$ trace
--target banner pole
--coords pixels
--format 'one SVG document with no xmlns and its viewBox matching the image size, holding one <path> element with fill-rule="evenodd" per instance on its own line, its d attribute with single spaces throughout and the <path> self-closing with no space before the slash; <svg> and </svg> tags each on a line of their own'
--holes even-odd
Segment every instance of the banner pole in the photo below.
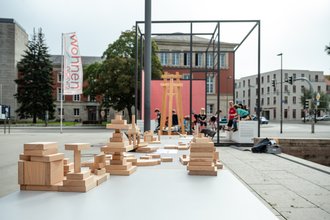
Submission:
<svg viewBox="0 0 330 220">
<path fill-rule="evenodd" d="M 61 41 L 61 85 L 60 102 L 60 132 L 62 135 L 62 130 L 63 114 L 64 112 L 63 107 L 63 103 L 64 95 L 63 97 L 64 92 L 64 88 L 63 83 L 64 79 L 63 62 L 64 57 L 63 50 L 63 34 L 62 32 Z"/>
</svg>

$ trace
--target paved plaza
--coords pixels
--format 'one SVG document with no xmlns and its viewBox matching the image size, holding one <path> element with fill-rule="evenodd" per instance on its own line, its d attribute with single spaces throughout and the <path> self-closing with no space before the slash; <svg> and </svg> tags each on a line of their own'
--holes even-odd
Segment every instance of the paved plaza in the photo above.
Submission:
<svg viewBox="0 0 330 220">
<path fill-rule="evenodd" d="M 330 168 L 284 154 L 277 155 L 265 154 L 254 154 L 244 148 L 232 147 L 218 147 L 217 149 L 220 153 L 220 159 L 225 166 L 225 172 L 229 172 L 235 175 L 238 180 L 263 203 L 275 215 L 280 219 L 330 219 Z M 65 152 L 67 157 L 72 157 L 71 152 L 64 151 L 64 144 L 71 142 L 86 142 L 91 144 L 92 148 L 85 153 L 84 159 L 90 159 L 88 155 L 100 152 L 100 146 L 107 142 L 110 136 L 110 131 L 105 129 L 95 128 L 65 128 L 61 135 L 58 128 L 24 128 L 16 127 L 11 130 L 11 134 L 0 134 L 0 171 L 2 175 L 0 177 L 0 200 L 6 198 L 19 189 L 17 182 L 17 164 L 18 156 L 23 150 L 23 144 L 28 142 L 41 141 L 54 141 L 59 143 L 59 152 Z M 310 129 L 310 125 L 296 124 L 285 124 L 283 128 L 283 134 L 279 134 L 279 124 L 273 123 L 261 127 L 261 137 L 266 137 L 282 136 L 280 137 L 330 138 L 330 126 L 327 124 L 317 124 L 315 128 L 315 134 L 311 134 Z M 180 170 L 185 170 L 184 166 L 176 162 L 166 168 Z M 149 167 L 156 170 L 160 169 L 163 165 L 153 167 Z M 219 176 L 215 178 L 221 178 L 221 174 Z M 241 207 L 245 205 L 240 203 Z M 181 153 L 189 153 L 187 151 Z M 97 188 L 92 191 L 97 191 Z"/>
</svg>

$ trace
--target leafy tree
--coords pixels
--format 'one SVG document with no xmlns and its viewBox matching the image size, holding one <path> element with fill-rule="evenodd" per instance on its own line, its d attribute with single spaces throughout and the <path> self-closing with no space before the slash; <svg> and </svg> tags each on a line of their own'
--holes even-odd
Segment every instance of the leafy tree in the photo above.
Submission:
<svg viewBox="0 0 330 220">
<path fill-rule="evenodd" d="M 95 63 L 85 68 L 85 78 L 88 82 L 88 86 L 84 90 L 84 94 L 87 95 L 99 96 L 102 98 L 101 107 L 107 108 L 111 107 L 118 111 L 124 110 L 126 108 L 129 114 L 130 119 L 132 114 L 131 110 L 134 105 L 135 79 L 135 50 L 136 46 L 135 39 L 135 27 L 132 28 L 134 29 L 123 32 L 117 40 L 113 43 L 108 45 L 108 47 L 103 54 L 104 62 L 96 64 Z M 158 49 L 157 45 L 154 41 L 152 44 L 152 79 L 159 79 L 162 72 L 162 67 L 156 53 Z M 139 71 L 141 68 L 139 65 Z"/>
<path fill-rule="evenodd" d="M 38 117 L 39 118 L 45 120 L 45 114 L 48 110 L 50 120 L 54 117 L 54 107 L 52 95 L 52 64 L 50 60 L 50 56 L 48 53 L 48 48 L 45 43 L 44 35 L 40 27 L 37 34 L 34 30 L 32 38 L 27 45 L 27 49 L 23 52 L 25 53 L 20 61 L 17 65 L 19 73 L 18 79 L 14 81 L 18 84 L 18 90 L 15 96 L 20 106 L 16 111 L 21 119 L 33 117 L 33 123 L 36 123 Z"/>
<path fill-rule="evenodd" d="M 329 97 L 323 92 L 319 92 L 320 96 L 319 102 L 320 102 L 318 109 L 324 109 L 324 110 L 328 109 L 330 100 L 329 101 Z M 314 100 L 317 94 L 317 92 L 313 92 L 312 94 L 311 90 L 306 89 L 301 97 L 301 103 L 303 107 L 305 102 L 305 101 L 309 99 Z M 310 109 L 314 109 L 315 107 L 315 105 L 312 101 L 312 106 L 309 106 Z"/>
<path fill-rule="evenodd" d="M 328 47 L 328 45 L 325 46 L 325 50 L 329 56 L 330 54 L 330 42 Z"/>
</svg>

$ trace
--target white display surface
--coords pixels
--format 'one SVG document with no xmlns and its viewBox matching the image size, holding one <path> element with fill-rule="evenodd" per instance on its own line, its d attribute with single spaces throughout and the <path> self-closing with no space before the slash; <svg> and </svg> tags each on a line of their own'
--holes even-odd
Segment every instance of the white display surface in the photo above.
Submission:
<svg viewBox="0 0 330 220">
<path fill-rule="evenodd" d="M 228 170 L 220 170 L 217 177 L 211 176 L 189 176 L 185 166 L 170 169 L 161 165 L 157 167 L 139 167 L 135 173 L 130 176 L 113 176 L 106 182 L 86 193 L 44 192 L 22 191 L 16 192 L 0 199 L 0 220 L 7 220 L 21 219 L 28 220 L 60 220 L 69 219 L 90 220 L 94 219 L 137 220 L 168 220 L 172 219 L 193 220 L 201 220 L 216 219 L 231 220 L 236 219 L 253 220 L 260 219 L 264 220 L 277 219 L 275 215 L 260 201 Z"/>
<path fill-rule="evenodd" d="M 232 133 L 231 140 L 232 140 L 238 143 L 253 143 L 253 138 L 256 137 L 257 137 L 258 127 L 258 122 L 256 121 L 239 121 L 238 126 L 238 131 Z"/>
</svg>

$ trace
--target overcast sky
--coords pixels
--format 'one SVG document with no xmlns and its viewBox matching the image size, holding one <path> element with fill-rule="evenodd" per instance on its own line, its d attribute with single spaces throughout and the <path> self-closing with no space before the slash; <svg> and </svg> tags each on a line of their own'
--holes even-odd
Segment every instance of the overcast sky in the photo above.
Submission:
<svg viewBox="0 0 330 220">
<path fill-rule="evenodd" d="M 239 20 L 248 19 L 261 20 L 261 72 L 275 70 L 280 68 L 280 57 L 275 56 L 279 53 L 283 53 L 283 68 L 324 71 L 325 74 L 330 74 L 330 56 L 325 53 L 325 45 L 330 45 L 330 0 L 316 0 L 312 1 L 302 0 L 234 0 L 227 1 L 219 0 L 153 0 L 152 5 L 152 20 L 223 20 L 232 19 Z M 61 54 L 61 33 L 72 32 L 77 32 L 81 53 L 85 56 L 101 56 L 108 44 L 116 40 L 122 31 L 131 29 L 137 20 L 144 20 L 144 0 L 4 0 L 0 0 L 0 18 L 14 18 L 26 31 L 31 36 L 34 28 L 42 27 L 46 40 L 50 54 Z M 237 77 L 247 76 L 257 73 L 257 30 L 249 38 L 238 51 L 236 65 Z M 234 25 L 230 26 L 222 25 L 221 41 L 237 43 L 244 37 L 253 25 Z M 166 25 L 162 27 L 152 27 L 152 31 L 182 32 L 190 30 L 186 27 Z M 193 30 L 200 31 L 213 32 L 215 25 L 196 25 Z"/>
</svg>

